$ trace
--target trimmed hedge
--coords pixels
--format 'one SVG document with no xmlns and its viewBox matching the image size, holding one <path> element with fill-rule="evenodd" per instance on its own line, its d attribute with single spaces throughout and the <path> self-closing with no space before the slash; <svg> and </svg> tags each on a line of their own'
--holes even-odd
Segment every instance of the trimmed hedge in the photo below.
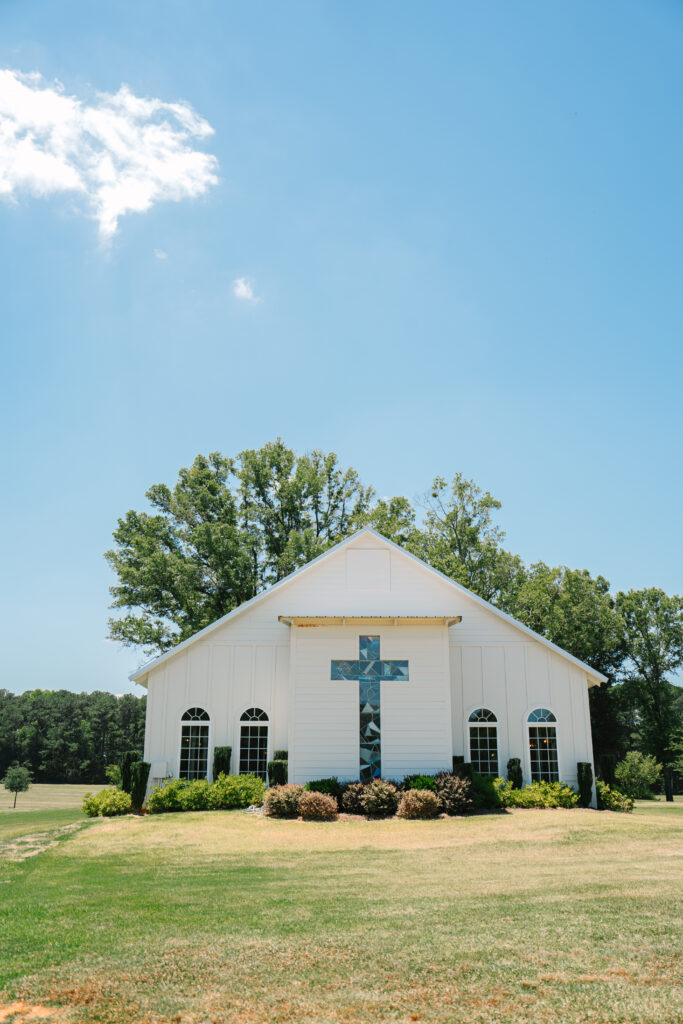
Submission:
<svg viewBox="0 0 683 1024">
<path fill-rule="evenodd" d="M 105 816 L 118 816 L 130 813 L 132 808 L 130 794 L 118 788 L 107 788 L 95 793 L 88 792 L 84 795 L 82 806 L 84 812 L 88 817 Z"/>
<path fill-rule="evenodd" d="M 441 810 L 439 799 L 435 792 L 429 788 L 414 788 L 403 792 L 400 797 L 397 811 L 398 817 L 406 819 L 432 819 L 437 817 Z"/>
<path fill-rule="evenodd" d="M 634 801 L 629 797 L 612 788 L 606 783 L 597 778 L 596 782 L 597 802 L 599 810 L 605 810 L 628 813 L 632 812 L 634 808 Z"/>
<path fill-rule="evenodd" d="M 312 780 L 306 783 L 305 788 L 307 792 L 316 792 L 334 797 L 337 802 L 340 799 L 344 791 L 344 788 L 336 776 L 317 780 Z"/>
<path fill-rule="evenodd" d="M 283 760 L 288 761 L 288 750 L 275 750 L 273 756 L 273 760 Z"/>
<path fill-rule="evenodd" d="M 138 811 L 142 809 L 144 803 L 146 792 L 148 779 L 151 766 L 150 763 L 143 761 L 136 761 L 130 767 L 131 782 L 130 795 L 133 808 Z"/>
<path fill-rule="evenodd" d="M 546 808 L 573 808 L 579 805 L 579 797 L 570 785 L 560 782 L 540 782 L 536 781 L 520 789 L 513 788 L 512 783 L 501 778 L 497 778 L 494 783 L 500 797 L 503 807 Z"/>
<path fill-rule="evenodd" d="M 523 776 L 520 758 L 516 757 L 508 759 L 507 766 L 507 777 L 513 789 L 521 790 L 523 783 Z"/>
<path fill-rule="evenodd" d="M 338 816 L 338 805 L 335 797 L 320 791 L 304 790 L 299 798 L 299 811 L 303 821 L 329 821 L 336 820 Z"/>
<path fill-rule="evenodd" d="M 285 785 L 288 779 L 288 761 L 284 759 L 275 759 L 267 763 L 268 781 L 270 786 Z"/>
<path fill-rule="evenodd" d="M 121 770 L 121 789 L 125 792 L 130 794 L 131 790 L 131 767 L 133 763 L 139 760 L 139 754 L 134 751 L 127 751 L 122 755 L 120 768 Z"/>
<path fill-rule="evenodd" d="M 587 762 L 577 762 L 577 779 L 579 794 L 579 801 L 582 807 L 589 807 L 592 799 L 593 774 L 591 764 Z"/>
<path fill-rule="evenodd" d="M 212 774 L 214 780 L 218 778 L 220 774 L 230 775 L 230 770 L 232 746 L 218 746 L 214 748 L 213 763 L 213 769 Z"/>
<path fill-rule="evenodd" d="M 281 818 L 295 818 L 299 816 L 299 802 L 304 791 L 303 785 L 288 784 L 269 788 L 266 793 L 264 802 L 266 815 Z"/>
<path fill-rule="evenodd" d="M 218 810 L 244 808 L 251 806 L 260 806 L 264 803 L 265 783 L 261 779 L 251 774 L 237 775 L 226 775 L 222 773 L 212 784 L 205 779 L 190 780 L 182 779 L 175 779 L 157 786 L 151 793 L 147 801 L 147 809 L 149 813 L 160 813 L 191 810 Z"/>
<path fill-rule="evenodd" d="M 496 810 L 501 808 L 501 800 L 492 777 L 473 772 L 471 783 L 471 795 L 475 809 L 480 810 Z"/>
<path fill-rule="evenodd" d="M 415 774 L 404 777 L 399 788 L 404 792 L 411 790 L 427 790 L 436 791 L 436 780 L 435 776 L 420 774 Z"/>
</svg>

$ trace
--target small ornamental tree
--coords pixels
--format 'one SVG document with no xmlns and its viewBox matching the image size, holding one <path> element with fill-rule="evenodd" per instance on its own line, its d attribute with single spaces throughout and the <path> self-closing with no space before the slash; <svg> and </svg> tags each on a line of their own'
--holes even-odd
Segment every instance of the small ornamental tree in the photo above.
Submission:
<svg viewBox="0 0 683 1024">
<path fill-rule="evenodd" d="M 593 775 L 591 764 L 587 762 L 577 762 L 577 778 L 579 793 L 579 799 L 582 807 L 589 807 L 592 799 Z"/>
<path fill-rule="evenodd" d="M 615 777 L 621 791 L 633 799 L 646 799 L 652 797 L 652 787 L 659 782 L 663 768 L 652 755 L 644 755 L 638 751 L 630 751 L 620 763 L 615 767 Z"/>
<path fill-rule="evenodd" d="M 213 763 L 213 779 L 216 780 L 221 773 L 229 776 L 230 772 L 232 746 L 217 746 L 214 748 Z"/>
<path fill-rule="evenodd" d="M 508 760 L 507 765 L 507 774 L 508 780 L 514 789 L 521 789 L 523 784 L 523 777 L 520 758 L 514 757 Z"/>
<path fill-rule="evenodd" d="M 146 793 L 148 778 L 151 766 L 149 762 L 137 761 L 130 766 L 131 778 L 131 788 L 130 793 L 132 806 L 134 810 L 138 811 L 142 809 Z"/>
<path fill-rule="evenodd" d="M 134 751 L 127 751 L 122 755 L 120 769 L 121 767 L 121 788 L 124 792 L 131 793 L 131 767 L 133 763 L 139 760 L 139 755 Z"/>
<path fill-rule="evenodd" d="M 28 768 L 19 765 L 15 765 L 8 768 L 4 780 L 4 788 L 14 795 L 14 800 L 13 807 L 16 807 L 17 796 L 19 792 L 24 792 L 28 790 L 31 782 L 31 774 Z"/>
</svg>

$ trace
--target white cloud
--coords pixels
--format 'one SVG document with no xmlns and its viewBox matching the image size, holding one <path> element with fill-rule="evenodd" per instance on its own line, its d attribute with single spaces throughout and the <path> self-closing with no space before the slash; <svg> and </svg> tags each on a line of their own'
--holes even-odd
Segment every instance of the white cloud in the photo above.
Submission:
<svg viewBox="0 0 683 1024">
<path fill-rule="evenodd" d="M 256 303 L 262 301 L 254 293 L 251 282 L 247 278 L 239 277 L 233 281 L 233 294 L 238 299 L 252 303 Z"/>
<path fill-rule="evenodd" d="M 176 201 L 201 195 L 218 182 L 216 157 L 193 148 L 195 140 L 203 140 L 214 133 L 212 127 L 184 102 L 171 103 L 134 96 L 125 84 L 114 94 L 99 92 L 91 103 L 65 94 L 60 82 L 48 83 L 39 75 L 0 69 L 0 197 L 15 199 L 22 193 L 46 196 L 61 192 L 81 194 L 98 223 L 101 240 L 109 240 L 116 232 L 119 218 L 127 212 L 143 212 L 163 199 Z"/>
<path fill-rule="evenodd" d="M 155 249 L 154 254 L 157 259 L 162 261 L 168 259 L 168 254 L 164 251 L 160 249 Z"/>
</svg>

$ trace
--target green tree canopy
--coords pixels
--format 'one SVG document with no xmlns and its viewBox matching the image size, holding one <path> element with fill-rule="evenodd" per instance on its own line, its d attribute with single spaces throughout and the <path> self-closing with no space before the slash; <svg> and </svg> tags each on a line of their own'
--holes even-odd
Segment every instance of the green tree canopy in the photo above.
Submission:
<svg viewBox="0 0 683 1024">
<path fill-rule="evenodd" d="M 31 773 L 27 767 L 19 765 L 13 765 L 7 769 L 3 782 L 5 789 L 14 794 L 14 802 L 13 806 L 16 808 L 17 794 L 28 790 L 31 782 Z"/>
</svg>

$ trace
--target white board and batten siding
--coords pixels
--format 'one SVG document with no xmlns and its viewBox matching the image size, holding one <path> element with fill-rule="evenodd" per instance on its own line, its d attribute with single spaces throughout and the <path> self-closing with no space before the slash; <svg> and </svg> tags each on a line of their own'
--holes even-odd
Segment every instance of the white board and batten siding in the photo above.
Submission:
<svg viewBox="0 0 683 1024">
<path fill-rule="evenodd" d="M 547 707 L 556 714 L 561 779 L 576 781 L 576 761 L 592 761 L 586 668 L 555 652 L 469 594 L 372 531 L 364 530 L 245 607 L 132 677 L 148 685 L 145 756 L 148 761 L 167 763 L 169 775 L 178 775 L 181 715 L 188 707 L 203 706 L 210 715 L 209 762 L 215 745 L 231 745 L 235 771 L 239 755 L 240 714 L 249 707 L 261 707 L 269 716 L 269 759 L 277 747 L 289 749 L 291 782 L 323 777 L 357 778 L 359 773 L 358 682 L 330 680 L 330 664 L 332 659 L 357 660 L 360 633 L 380 634 L 382 659 L 409 660 L 409 681 L 381 683 L 382 770 L 386 778 L 449 767 L 453 753 L 469 758 L 467 715 L 476 707 L 489 707 L 497 716 L 500 770 L 504 772 L 508 757 L 521 756 L 525 777 L 529 779 L 527 716 L 534 707 Z M 463 616 L 460 624 L 291 626 L 279 621 L 279 616 Z"/>
</svg>

